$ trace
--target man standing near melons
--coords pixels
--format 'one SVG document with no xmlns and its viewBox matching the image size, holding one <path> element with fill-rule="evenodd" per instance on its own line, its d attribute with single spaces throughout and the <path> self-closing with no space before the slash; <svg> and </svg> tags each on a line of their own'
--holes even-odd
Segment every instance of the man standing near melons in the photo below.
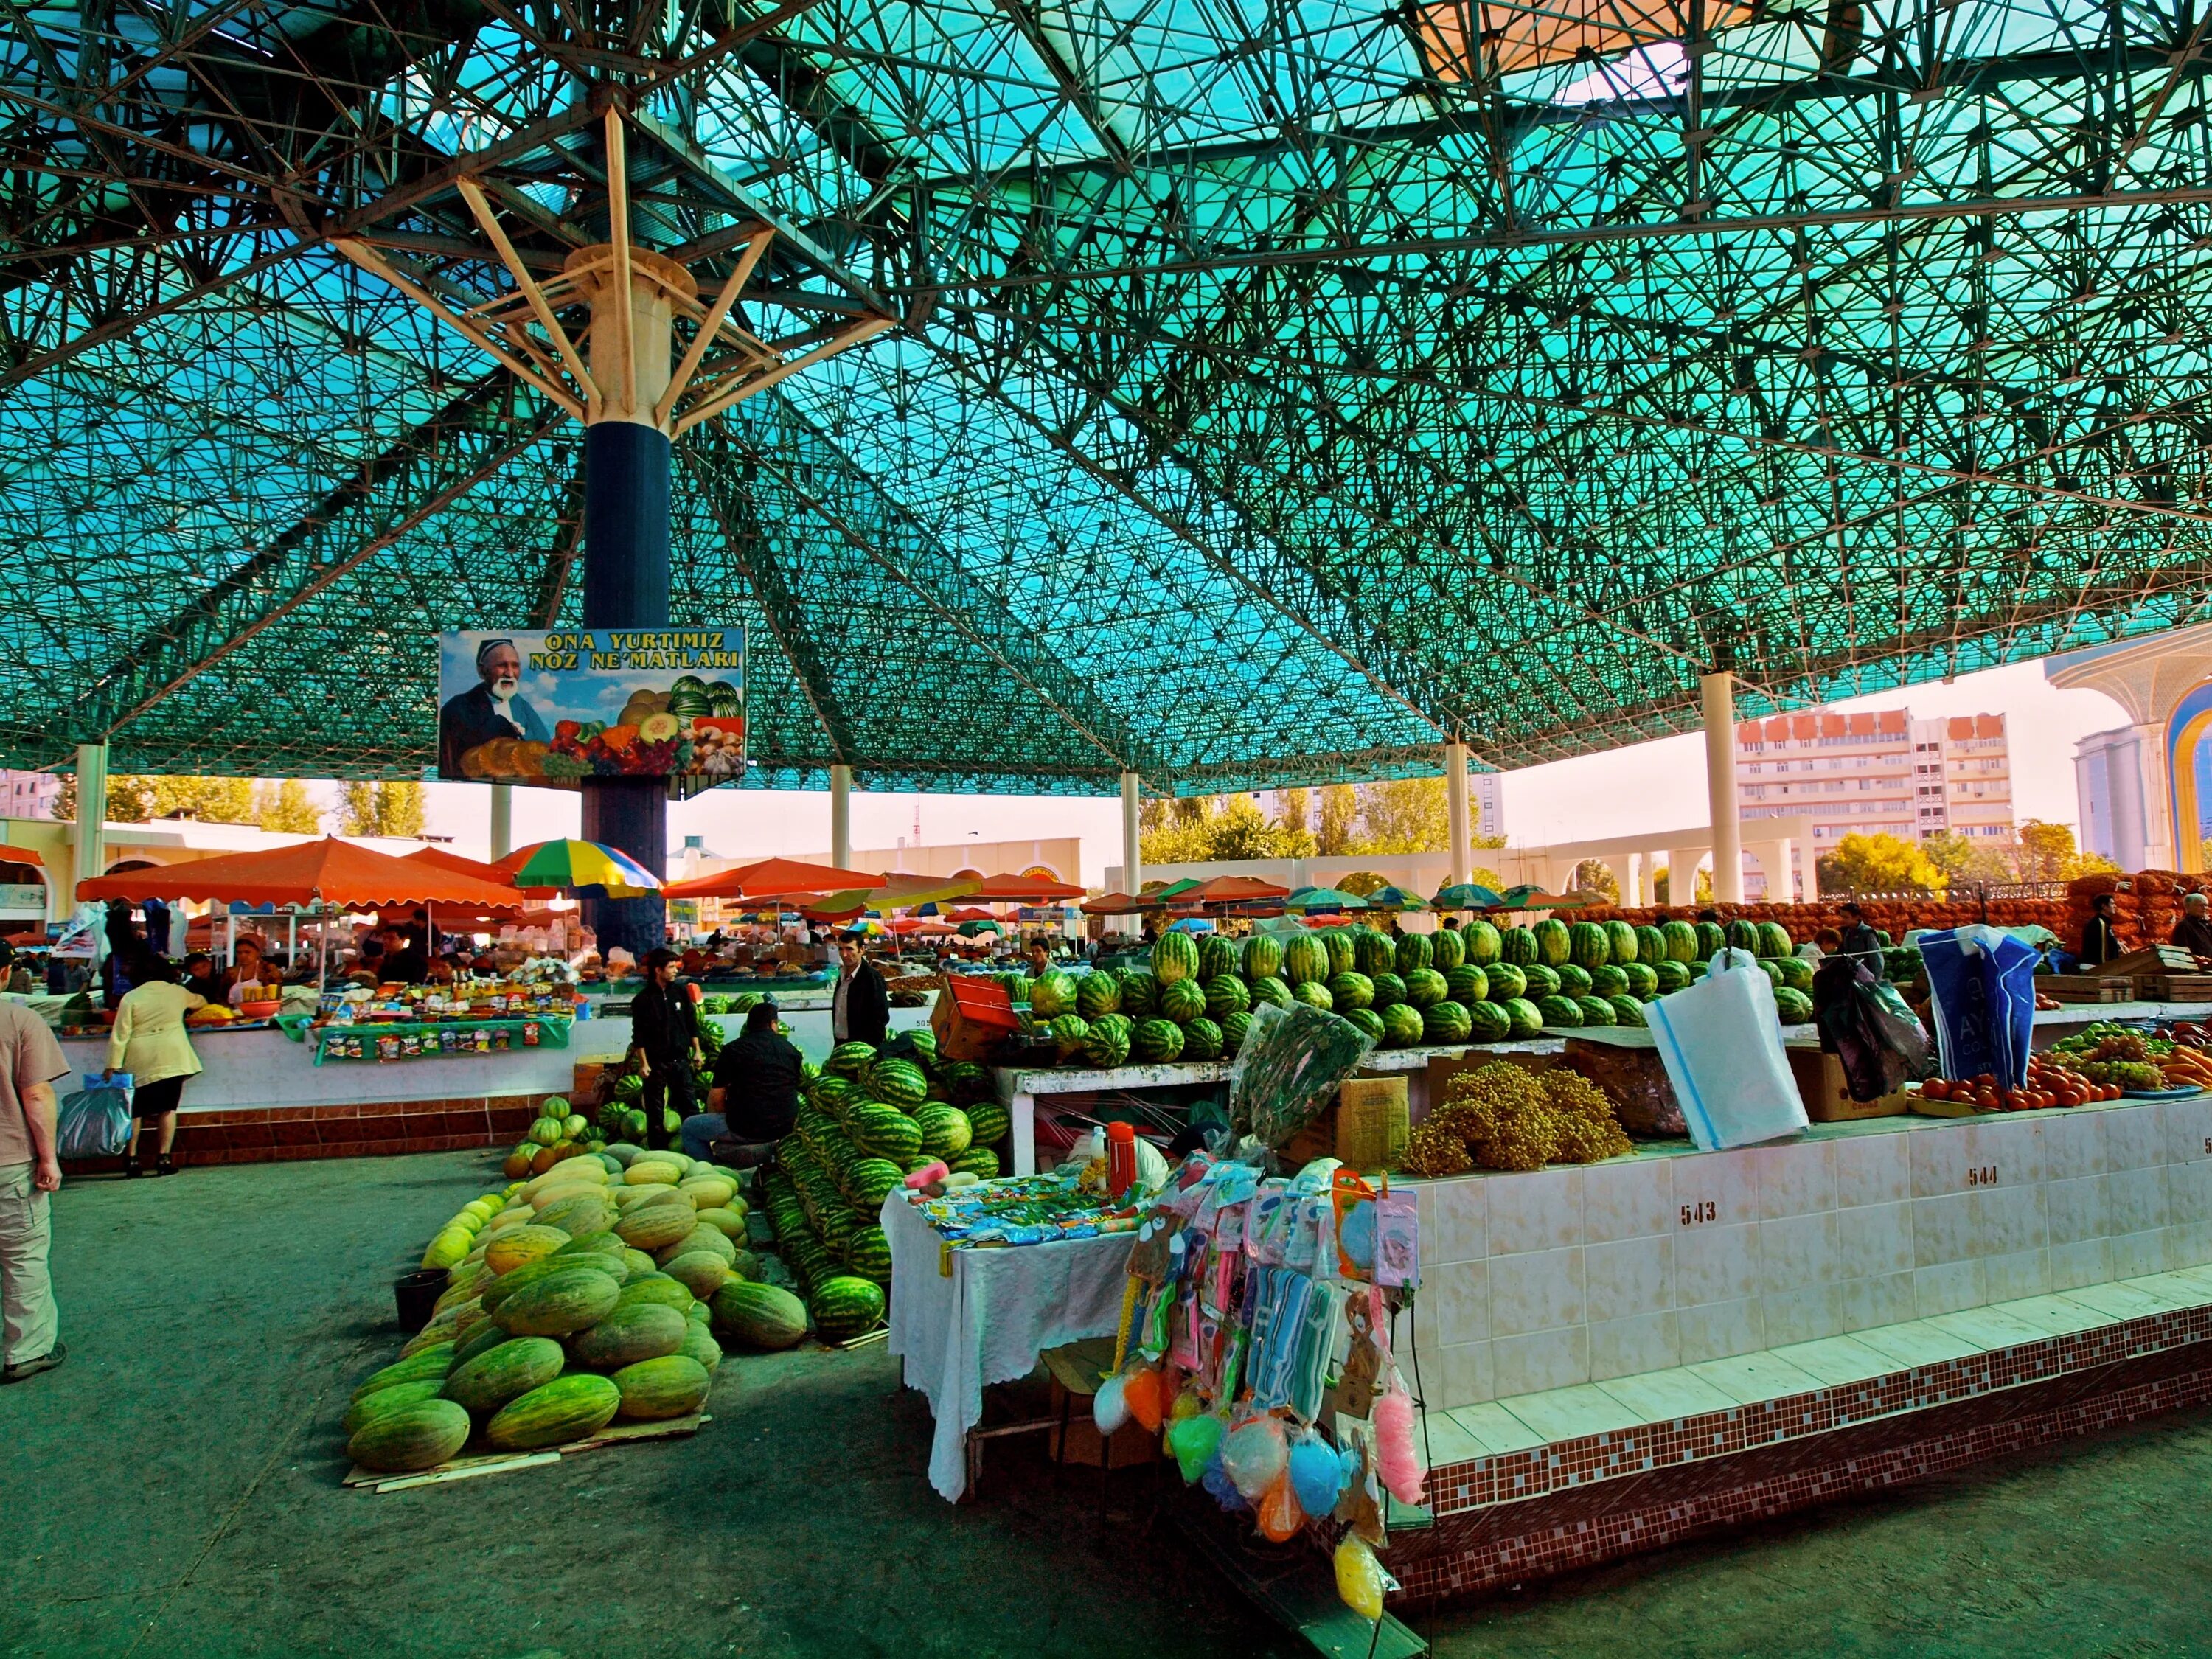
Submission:
<svg viewBox="0 0 2212 1659">
<path fill-rule="evenodd" d="M 0 1310 L 4 1310 L 4 1370 L 0 1370 L 0 1383 L 14 1384 L 62 1364 L 64 1358 L 48 1266 L 51 1237 L 50 1197 L 62 1184 L 57 1143 L 58 1105 L 53 1083 L 70 1069 L 48 1026 L 19 1002 L 0 1003 Z"/>
</svg>

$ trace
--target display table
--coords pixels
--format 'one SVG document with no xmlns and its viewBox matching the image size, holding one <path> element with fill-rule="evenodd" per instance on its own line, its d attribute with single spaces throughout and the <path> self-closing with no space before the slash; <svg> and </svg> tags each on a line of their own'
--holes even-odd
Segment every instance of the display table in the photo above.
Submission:
<svg viewBox="0 0 2212 1659">
<path fill-rule="evenodd" d="M 997 1097 L 1008 1111 L 1012 1127 L 1011 1175 L 1036 1173 L 1035 1116 L 1039 1096 L 1147 1090 L 1225 1084 L 1231 1076 L 1232 1060 L 1126 1066 L 1105 1069 L 1075 1067 L 993 1067 Z M 1417 1122 L 1425 1110 L 1427 1072 L 1432 1062 L 1510 1053 L 1557 1054 L 1563 1042 L 1555 1037 L 1495 1044 L 1426 1046 L 1371 1051 L 1357 1076 L 1407 1075 L 1411 1118 Z"/>
<path fill-rule="evenodd" d="M 967 1434 L 981 1419 L 983 1389 L 1029 1375 L 1046 1350 L 1083 1339 L 1113 1334 L 1120 1317 L 1133 1234 L 1124 1232 L 1014 1248 L 948 1249 L 899 1188 L 885 1200 L 879 1218 L 891 1251 L 894 1271 L 889 1310 L 889 1349 L 902 1358 L 903 1380 L 928 1398 L 935 1423 L 929 1460 L 930 1483 L 949 1501 L 957 1501 L 967 1489 Z"/>
</svg>

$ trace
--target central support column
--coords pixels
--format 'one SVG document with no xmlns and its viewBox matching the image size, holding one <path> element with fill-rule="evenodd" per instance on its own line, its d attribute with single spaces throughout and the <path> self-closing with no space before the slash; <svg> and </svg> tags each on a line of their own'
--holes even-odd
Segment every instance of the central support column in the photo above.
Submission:
<svg viewBox="0 0 2212 1659">
<path fill-rule="evenodd" d="M 1464 742 L 1452 741 L 1443 745 L 1444 775 L 1446 785 L 1450 882 L 1456 886 L 1472 881 L 1471 845 L 1472 831 L 1469 799 L 1469 749 Z"/>
<path fill-rule="evenodd" d="M 495 863 L 513 851 L 512 809 L 513 800 L 513 785 L 495 782 L 490 786 L 489 840 L 490 858 Z"/>
<path fill-rule="evenodd" d="M 853 774 L 850 765 L 834 763 L 830 769 L 830 810 L 831 865 L 838 869 L 849 868 L 851 854 L 850 803 Z"/>
<path fill-rule="evenodd" d="M 1139 896 L 1142 881 L 1140 792 L 1140 774 L 1128 769 L 1121 774 L 1121 825 L 1124 842 L 1124 870 L 1127 894 L 1133 898 Z M 1135 915 L 1124 919 L 1123 931 L 1134 933 L 1141 932 L 1141 920 Z"/>
<path fill-rule="evenodd" d="M 1717 902 L 1741 903 L 1743 897 L 1741 827 L 1735 767 L 1732 674 L 1724 671 L 1700 677 L 1713 863 L 1713 893 Z"/>
<path fill-rule="evenodd" d="M 74 915 L 78 906 L 76 885 L 105 872 L 104 823 L 107 802 L 107 747 L 104 743 L 77 745 L 76 771 L 77 790 L 76 830 L 71 880 L 62 911 L 64 916 Z M 94 968 L 105 952 L 105 930 L 94 929 Z"/>
</svg>

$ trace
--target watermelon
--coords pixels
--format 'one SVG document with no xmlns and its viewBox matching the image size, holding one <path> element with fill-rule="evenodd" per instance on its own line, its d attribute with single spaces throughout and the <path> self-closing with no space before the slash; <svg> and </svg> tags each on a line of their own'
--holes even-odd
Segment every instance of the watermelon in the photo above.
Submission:
<svg viewBox="0 0 2212 1659">
<path fill-rule="evenodd" d="M 1592 989 L 1592 980 L 1589 971 L 1579 964 L 1571 962 L 1560 965 L 1555 971 L 1560 994 L 1574 997 L 1589 994 Z"/>
<path fill-rule="evenodd" d="M 1329 972 L 1328 951 L 1316 937 L 1309 933 L 1293 936 L 1285 948 L 1283 954 L 1283 976 L 1291 987 L 1295 988 L 1303 983 L 1324 981 Z"/>
<path fill-rule="evenodd" d="M 947 1158 L 966 1150 L 972 1139 L 972 1127 L 964 1113 L 948 1105 L 933 1102 L 915 1115 L 922 1135 L 921 1154 L 931 1158 Z"/>
<path fill-rule="evenodd" d="M 832 1076 L 856 1080 L 877 1059 L 877 1052 L 872 1045 L 864 1042 L 848 1042 L 835 1045 L 824 1065 L 824 1070 Z"/>
<path fill-rule="evenodd" d="M 1607 997 L 1626 994 L 1628 991 L 1628 977 L 1624 966 L 1607 963 L 1589 971 L 1591 994 Z"/>
<path fill-rule="evenodd" d="M 1814 1018 L 1814 1007 L 1811 999 L 1805 992 L 1784 986 L 1775 992 L 1776 1005 L 1780 1022 L 1786 1024 L 1800 1024 L 1811 1022 Z"/>
<path fill-rule="evenodd" d="M 1250 981 L 1279 976 L 1282 967 L 1283 946 L 1279 936 L 1267 933 L 1255 933 L 1243 940 L 1239 966 L 1244 977 Z"/>
<path fill-rule="evenodd" d="M 1152 969 L 1153 975 L 1162 986 L 1191 979 L 1197 975 L 1199 964 L 1197 946 L 1190 933 L 1171 929 L 1159 935 L 1152 951 Z"/>
<path fill-rule="evenodd" d="M 1250 994 L 1243 981 L 1231 973 L 1213 975 L 1204 982 L 1204 1006 L 1206 1015 L 1218 1022 L 1230 1014 L 1248 1011 L 1251 1005 Z"/>
<path fill-rule="evenodd" d="M 556 1378 L 512 1401 L 492 1419 L 485 1431 L 488 1443 L 497 1449 L 531 1449 L 588 1437 L 612 1420 L 621 1402 L 618 1387 L 608 1378 L 587 1373 L 572 1373 Z"/>
<path fill-rule="evenodd" d="M 1182 1059 L 1195 1062 L 1218 1060 L 1222 1055 L 1224 1040 L 1221 1028 L 1217 1023 L 1202 1014 L 1188 1021 L 1183 1027 L 1184 1043 Z"/>
<path fill-rule="evenodd" d="M 1379 1010 L 1407 1000 L 1405 981 L 1394 971 L 1372 975 L 1371 983 L 1372 988 L 1370 1006 Z"/>
<path fill-rule="evenodd" d="M 1389 1047 L 1397 1048 L 1414 1046 L 1421 1042 L 1424 1031 L 1423 1012 L 1405 1002 L 1398 1002 L 1382 1011 L 1381 1016 L 1384 1028 L 1384 1041 Z"/>
<path fill-rule="evenodd" d="M 1556 967 L 1572 960 L 1571 933 L 1566 924 L 1556 918 L 1547 918 L 1534 925 L 1531 931 L 1536 947 L 1536 960 L 1547 966 Z"/>
<path fill-rule="evenodd" d="M 1199 965 L 1196 976 L 1201 980 L 1208 980 L 1224 975 L 1238 974 L 1240 967 L 1240 954 L 1235 943 L 1218 932 L 1205 935 L 1198 941 Z"/>
<path fill-rule="evenodd" d="M 1537 1000 L 1537 1006 L 1545 1026 L 1566 1029 L 1579 1028 L 1583 1023 L 1582 1008 L 1577 1000 L 1563 994 L 1553 994 Z"/>
<path fill-rule="evenodd" d="M 1443 975 L 1430 969 L 1419 968 L 1406 975 L 1406 1000 L 1417 1008 L 1425 1008 L 1446 999 L 1449 988 Z"/>
<path fill-rule="evenodd" d="M 1085 1063 L 1095 1068 L 1109 1069 L 1126 1064 L 1129 1057 L 1133 1023 L 1127 1015 L 1118 1013 L 1104 1014 L 1091 1023 L 1085 1043 Z"/>
<path fill-rule="evenodd" d="M 1184 1042 L 1183 1029 L 1173 1021 L 1156 1017 L 1135 1025 L 1130 1037 L 1131 1057 L 1141 1063 L 1154 1064 L 1172 1062 L 1181 1055 Z"/>
<path fill-rule="evenodd" d="M 1734 919 L 1726 923 L 1724 932 L 1726 944 L 1729 948 L 1744 950 L 1755 957 L 1760 954 L 1761 936 L 1759 924 L 1746 919 Z"/>
<path fill-rule="evenodd" d="M 467 1441 L 472 1425 L 467 1410 L 452 1401 L 435 1398 L 378 1412 L 353 1432 L 347 1444 L 347 1455 L 360 1467 L 380 1473 L 416 1472 L 434 1468 L 455 1455 Z"/>
<path fill-rule="evenodd" d="M 1358 970 L 1357 930 L 1347 927 L 1325 930 L 1319 936 L 1329 969 L 1324 978 Z"/>
<path fill-rule="evenodd" d="M 1540 963 L 1529 963 L 1522 970 L 1526 988 L 1525 994 L 1534 1000 L 1558 994 L 1562 990 L 1561 977 L 1559 969 Z"/>
<path fill-rule="evenodd" d="M 1586 969 L 1611 961 L 1611 943 L 1603 924 L 1587 921 L 1576 921 L 1568 927 L 1569 943 L 1568 961 Z"/>
<path fill-rule="evenodd" d="M 1812 988 L 1814 975 L 1813 964 L 1801 957 L 1792 956 L 1780 959 L 1778 964 L 1783 983 L 1789 988 L 1809 994 Z"/>
<path fill-rule="evenodd" d="M 1079 1015 L 1070 1012 L 1055 1017 L 1045 1026 L 1045 1035 L 1056 1047 L 1060 1059 L 1065 1063 L 1082 1051 L 1088 1032 L 1088 1023 Z"/>
<path fill-rule="evenodd" d="M 1684 988 L 1690 982 L 1691 975 L 1687 963 L 1670 958 L 1655 965 L 1656 994 L 1662 995 Z"/>
<path fill-rule="evenodd" d="M 1333 1009 L 1333 1000 L 1324 981 L 1314 980 L 1303 982 L 1291 988 L 1294 1000 L 1326 1011 Z"/>
<path fill-rule="evenodd" d="M 1696 945 L 1691 959 L 1705 963 L 1729 945 L 1725 933 L 1719 924 L 1702 921 L 1695 924 Z"/>
<path fill-rule="evenodd" d="M 1120 1012 L 1135 1022 L 1156 1013 L 1159 981 L 1148 969 L 1131 969 L 1120 975 Z"/>
<path fill-rule="evenodd" d="M 1617 1023 L 1611 1002 L 1605 997 L 1591 994 L 1574 998 L 1582 1012 L 1583 1026 L 1608 1026 Z"/>
<path fill-rule="evenodd" d="M 851 1127 L 852 1139 L 861 1150 L 879 1157 L 902 1162 L 918 1155 L 921 1133 L 912 1117 L 893 1107 L 872 1103 L 856 1110 Z"/>
<path fill-rule="evenodd" d="M 1502 961 L 1492 964 L 1485 971 L 1488 985 L 1487 997 L 1501 1004 L 1526 994 L 1528 982 L 1527 972 L 1522 968 Z"/>
<path fill-rule="evenodd" d="M 1041 1020 L 1049 1020 L 1075 1011 L 1077 994 L 1075 978 L 1064 971 L 1051 970 L 1038 977 L 1030 986 L 1029 1000 L 1033 1015 Z"/>
<path fill-rule="evenodd" d="M 1608 999 L 1614 1012 L 1614 1024 L 1625 1027 L 1642 1027 L 1647 1024 L 1643 1006 L 1633 995 L 1622 994 Z"/>
<path fill-rule="evenodd" d="M 1769 921 L 1757 924 L 1760 944 L 1757 953 L 1764 957 L 1777 959 L 1789 958 L 1794 955 L 1796 947 L 1787 928 L 1778 922 Z"/>
<path fill-rule="evenodd" d="M 795 1295 L 773 1285 L 734 1279 L 720 1287 L 711 1302 L 713 1331 L 743 1347 L 763 1350 L 789 1349 L 805 1339 L 807 1329 L 806 1310 Z"/>
<path fill-rule="evenodd" d="M 1374 1000 L 1374 985 L 1370 979 L 1360 973 L 1346 970 L 1333 974 L 1327 983 L 1333 1007 L 1339 1011 L 1369 1008 Z"/>
<path fill-rule="evenodd" d="M 617 1417 L 632 1421 L 664 1421 L 690 1416 L 702 1405 L 712 1386 L 708 1370 L 694 1359 L 679 1352 L 638 1362 L 616 1371 L 610 1379 L 618 1392 Z"/>
<path fill-rule="evenodd" d="M 1226 1015 L 1219 1023 L 1222 1029 L 1224 1056 L 1234 1056 L 1242 1047 L 1249 1033 L 1253 1017 L 1247 1012 Z"/>
<path fill-rule="evenodd" d="M 1502 942 L 1498 929 L 1486 920 L 1477 918 L 1468 921 L 1462 930 L 1465 961 L 1471 965 L 1486 968 L 1501 959 Z"/>
<path fill-rule="evenodd" d="M 1459 933 L 1448 927 L 1442 927 L 1427 937 L 1430 956 L 1429 966 L 1439 972 L 1447 974 L 1465 962 L 1465 943 Z"/>
<path fill-rule="evenodd" d="M 1659 970 L 1653 963 L 1638 961 L 1624 965 L 1621 970 L 1624 981 L 1623 990 L 1625 994 L 1640 1000 L 1648 1000 L 1656 993 L 1658 988 Z"/>
<path fill-rule="evenodd" d="M 1421 934 L 1401 933 L 1395 942 L 1395 966 L 1399 974 L 1409 979 L 1413 972 L 1431 967 L 1431 949 L 1428 937 Z"/>
<path fill-rule="evenodd" d="M 1466 1006 L 1486 1000 L 1489 994 L 1488 976 L 1482 968 L 1463 963 L 1445 971 L 1444 975 L 1449 998 Z"/>
<path fill-rule="evenodd" d="M 1671 920 L 1660 926 L 1664 945 L 1664 959 L 1685 963 L 1695 959 L 1698 953 L 1698 939 L 1696 927 L 1687 921 Z"/>
<path fill-rule="evenodd" d="M 995 1179 L 1000 1173 L 999 1159 L 994 1152 L 988 1148 L 972 1147 L 950 1161 L 950 1167 L 953 1171 L 975 1175 L 980 1180 Z"/>
<path fill-rule="evenodd" d="M 1094 1020 L 1103 1014 L 1118 1012 L 1121 1005 L 1121 988 L 1119 979 L 1109 970 L 1094 970 L 1077 982 L 1076 1006 L 1074 1011 L 1086 1021 Z"/>
<path fill-rule="evenodd" d="M 1430 1005 L 1422 1010 L 1424 1040 L 1430 1044 L 1461 1043 L 1468 1041 L 1471 1029 L 1471 1018 L 1466 1007 L 1452 1000 L 1445 1000 Z"/>
<path fill-rule="evenodd" d="M 961 1060 L 945 1068 L 943 1081 L 945 1091 L 952 1104 L 964 1106 L 994 1096 L 995 1085 L 988 1068 L 975 1062 Z"/>
<path fill-rule="evenodd" d="M 1250 999 L 1254 1007 L 1267 1005 L 1286 1006 L 1291 1000 L 1290 988 L 1282 978 L 1272 976 L 1264 976 L 1249 981 Z"/>
<path fill-rule="evenodd" d="M 816 1289 L 809 1300 L 817 1334 L 825 1342 L 848 1341 L 869 1331 L 884 1317 L 886 1304 L 882 1288 L 868 1280 L 851 1274 L 831 1277 Z"/>
<path fill-rule="evenodd" d="M 1784 984 L 1781 963 L 1777 961 L 1763 958 L 1756 958 L 1757 968 L 1769 979 L 1771 985 L 1779 990 Z"/>
<path fill-rule="evenodd" d="M 1387 936 L 1372 929 L 1361 929 L 1358 933 L 1356 943 L 1356 970 L 1372 978 L 1379 975 L 1395 972 L 1395 952 L 1394 942 Z"/>
<path fill-rule="evenodd" d="M 1516 1041 L 1535 1037 L 1540 1032 L 1543 1021 L 1541 1012 L 1536 1002 L 1527 998 L 1513 998 L 1503 1005 L 1509 1017 L 1510 1037 Z"/>
<path fill-rule="evenodd" d="M 928 1081 L 920 1066 L 906 1060 L 894 1059 L 881 1061 L 874 1066 L 868 1082 L 877 1098 L 908 1113 L 921 1106 L 929 1097 Z"/>
<path fill-rule="evenodd" d="M 1468 1040 L 1475 1043 L 1495 1043 L 1508 1040 L 1511 1033 L 1511 1021 L 1507 1011 L 1500 1005 L 1486 1001 L 1478 1001 L 1467 1006 L 1469 1025 Z"/>
<path fill-rule="evenodd" d="M 613 1310 L 625 1287 L 605 1273 L 581 1265 L 547 1276 L 505 1300 L 493 1318 L 512 1335 L 565 1336 L 596 1323 Z M 690 1212 L 684 1207 L 684 1232 L 690 1231 Z"/>
<path fill-rule="evenodd" d="M 569 1353 L 580 1365 L 606 1371 L 678 1351 L 689 1323 L 687 1313 L 662 1304 L 640 1303 L 619 1309 L 593 1327 L 569 1339 Z"/>
<path fill-rule="evenodd" d="M 1639 945 L 1636 928 L 1626 921 L 1612 920 L 1600 924 L 1606 935 L 1609 963 L 1623 963 L 1637 959 Z M 1587 965 L 1594 967 L 1600 964 L 1591 963 Z"/>
<path fill-rule="evenodd" d="M 965 1109 L 970 1122 L 971 1133 L 971 1146 L 991 1146 L 1005 1139 L 1011 1131 L 1011 1115 L 1007 1108 L 995 1100 L 977 1102 Z"/>
<path fill-rule="evenodd" d="M 1207 1004 L 1205 993 L 1200 982 L 1191 978 L 1164 983 L 1158 1000 L 1158 1015 L 1180 1024 L 1186 1024 L 1206 1012 Z"/>
<path fill-rule="evenodd" d="M 892 1273 L 892 1257 L 886 1235 L 879 1225 L 867 1225 L 857 1230 L 847 1241 L 847 1261 L 853 1273 L 879 1285 L 890 1285 Z M 975 1155 L 973 1150 L 962 1155 L 963 1158 Z"/>
<path fill-rule="evenodd" d="M 1637 948 L 1632 958 L 1621 958 L 1625 962 L 1631 959 L 1650 964 L 1654 964 L 1667 958 L 1668 948 L 1665 933 L 1659 927 L 1646 924 L 1632 930 Z"/>
<path fill-rule="evenodd" d="M 1343 1012 L 1342 1018 L 1354 1025 L 1378 1045 L 1385 1041 L 1387 1030 L 1382 1017 L 1370 1007 L 1361 1007 Z"/>
</svg>

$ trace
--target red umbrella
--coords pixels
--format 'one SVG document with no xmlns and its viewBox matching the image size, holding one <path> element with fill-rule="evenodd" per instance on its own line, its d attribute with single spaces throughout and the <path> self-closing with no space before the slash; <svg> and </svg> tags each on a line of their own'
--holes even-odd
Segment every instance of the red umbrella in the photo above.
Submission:
<svg viewBox="0 0 2212 1659">
<path fill-rule="evenodd" d="M 995 913 L 987 908 L 973 906 L 957 908 L 950 913 L 948 920 L 955 923 L 975 921 L 994 921 L 999 920 Z"/>
<path fill-rule="evenodd" d="M 1176 906 L 1232 904 L 1288 897 L 1291 889 L 1261 878 L 1239 875 L 1215 877 L 1176 894 L 1173 901 Z"/>
<path fill-rule="evenodd" d="M 1155 896 L 1133 897 L 1115 891 L 1086 902 L 1078 908 L 1085 915 L 1097 916 L 1115 916 L 1152 913 L 1164 909 L 1165 903 Z"/>
<path fill-rule="evenodd" d="M 777 857 L 738 866 L 709 875 L 671 884 L 663 890 L 668 898 L 727 898 L 810 896 L 872 886 L 883 878 L 879 875 Z"/>
<path fill-rule="evenodd" d="M 1051 878 L 1031 875 L 995 875 L 986 878 L 968 896 L 990 902 L 1036 903 L 1054 899 L 1081 898 L 1085 891 L 1081 886 L 1061 882 Z"/>
<path fill-rule="evenodd" d="M 326 905 L 364 911 L 394 907 L 437 904 L 496 910 L 519 908 L 522 897 L 514 888 L 441 867 L 432 861 L 393 856 L 331 837 L 183 864 L 151 866 L 88 879 L 77 884 L 80 899 L 199 899 L 227 902 L 301 904 L 319 901 Z"/>
</svg>

